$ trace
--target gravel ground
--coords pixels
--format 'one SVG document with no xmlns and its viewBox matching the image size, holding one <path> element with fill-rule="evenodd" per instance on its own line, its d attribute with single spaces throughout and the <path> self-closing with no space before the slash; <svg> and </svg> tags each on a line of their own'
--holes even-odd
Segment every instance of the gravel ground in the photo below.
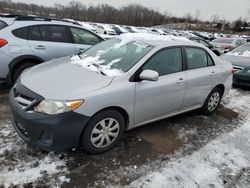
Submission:
<svg viewBox="0 0 250 188">
<path fill-rule="evenodd" d="M 163 182 L 169 182 L 163 178 L 156 181 L 155 177 L 165 177 L 167 172 L 172 172 L 173 176 L 168 176 L 172 181 L 174 187 L 188 187 L 188 185 L 194 185 L 202 187 L 215 187 L 220 184 L 223 187 L 243 187 L 249 181 L 250 171 L 243 156 L 237 161 L 237 155 L 242 150 L 249 150 L 249 145 L 245 144 L 249 135 L 242 136 L 242 143 L 229 134 L 237 135 L 239 138 L 245 130 L 247 119 L 250 109 L 250 92 L 248 91 L 233 89 L 229 96 L 224 99 L 217 112 L 210 116 L 203 116 L 197 111 L 191 112 L 141 127 L 128 132 L 120 145 L 114 149 L 104 154 L 98 155 L 87 155 L 79 151 L 67 151 L 62 153 L 46 152 L 40 150 L 29 146 L 20 139 L 12 127 L 10 120 L 10 113 L 8 105 L 8 90 L 0 90 L 0 187 L 114 187 L 119 187 L 123 186 L 134 187 L 167 187 Z M 195 159 L 200 157 L 201 153 L 206 153 L 205 159 L 211 158 L 212 153 L 207 152 L 217 148 L 214 146 L 227 147 L 224 143 L 227 139 L 234 143 L 232 147 L 232 155 L 225 159 L 225 163 L 236 157 L 234 163 L 240 162 L 239 169 L 230 169 L 227 164 L 228 170 L 221 170 L 219 174 L 218 185 L 214 180 L 218 168 L 214 169 L 210 167 L 216 164 L 210 163 L 204 163 L 207 165 L 196 174 L 202 174 L 205 169 L 213 169 L 209 172 L 215 174 L 211 179 L 206 179 L 205 183 L 197 180 L 193 177 L 188 176 L 184 172 L 181 176 L 176 178 L 174 169 L 180 169 L 193 170 L 184 165 L 188 163 L 192 167 L 195 163 Z M 244 154 L 250 158 L 250 152 L 244 152 Z M 238 145 L 243 147 L 234 149 Z M 227 152 L 231 151 L 229 147 Z M 234 173 L 228 173 L 233 170 Z M 225 154 L 224 150 L 221 154 Z"/>
</svg>

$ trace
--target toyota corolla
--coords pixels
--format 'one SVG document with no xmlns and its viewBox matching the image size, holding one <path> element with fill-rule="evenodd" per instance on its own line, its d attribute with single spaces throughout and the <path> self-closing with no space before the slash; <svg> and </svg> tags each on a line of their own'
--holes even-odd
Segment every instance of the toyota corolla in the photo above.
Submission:
<svg viewBox="0 0 250 188">
<path fill-rule="evenodd" d="M 206 47 L 188 40 L 172 37 L 147 34 L 125 34 L 96 45 L 79 55 L 56 59 L 31 68 L 23 73 L 10 91 L 10 101 L 13 125 L 20 137 L 28 143 L 41 149 L 57 151 L 75 148 L 80 148 L 89 153 L 99 153 L 107 151 L 117 145 L 122 138 L 124 132 L 136 127 L 199 108 L 205 114 L 210 114 L 216 110 L 223 96 L 227 95 L 232 85 L 232 65 L 220 59 Z"/>
</svg>

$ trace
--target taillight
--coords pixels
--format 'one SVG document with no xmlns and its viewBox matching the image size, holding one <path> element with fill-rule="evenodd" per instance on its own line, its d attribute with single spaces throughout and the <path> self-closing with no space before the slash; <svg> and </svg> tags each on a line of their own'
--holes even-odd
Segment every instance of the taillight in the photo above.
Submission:
<svg viewBox="0 0 250 188">
<path fill-rule="evenodd" d="M 0 38 L 0 48 L 6 45 L 7 43 L 8 45 L 8 41 L 7 41 L 4 39 Z"/>
<path fill-rule="evenodd" d="M 234 68 L 232 68 L 232 73 L 234 76 L 237 72 L 238 71 Z"/>
</svg>

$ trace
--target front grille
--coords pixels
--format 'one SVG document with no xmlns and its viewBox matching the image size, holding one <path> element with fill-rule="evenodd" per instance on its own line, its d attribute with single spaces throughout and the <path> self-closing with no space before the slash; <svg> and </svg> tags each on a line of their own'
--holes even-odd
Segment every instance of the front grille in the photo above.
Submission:
<svg viewBox="0 0 250 188">
<path fill-rule="evenodd" d="M 14 98 L 15 101 L 18 106 L 22 109 L 26 109 L 31 107 L 33 103 L 34 104 L 36 101 L 36 99 L 33 99 L 30 97 L 19 94 L 17 94 Z"/>
<path fill-rule="evenodd" d="M 21 109 L 27 112 L 31 112 L 33 111 L 35 106 L 43 100 L 44 98 L 30 90 L 24 86 L 23 86 L 20 82 L 16 84 L 13 89 L 13 100 L 16 105 L 17 106 Z"/>
</svg>

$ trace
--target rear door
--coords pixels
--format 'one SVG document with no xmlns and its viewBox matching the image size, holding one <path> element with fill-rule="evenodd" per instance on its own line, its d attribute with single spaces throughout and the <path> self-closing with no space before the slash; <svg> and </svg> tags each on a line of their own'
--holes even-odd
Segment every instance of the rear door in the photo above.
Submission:
<svg viewBox="0 0 250 188">
<path fill-rule="evenodd" d="M 104 40 L 100 38 L 100 37 L 93 33 L 84 29 L 76 27 L 70 27 L 70 33 L 73 39 L 74 44 L 76 53 L 80 53 L 84 51 L 94 45 Z"/>
<path fill-rule="evenodd" d="M 172 48 L 168 49 L 164 49 L 156 54 L 142 67 L 142 71 L 145 70 L 153 70 L 159 73 L 159 81 L 140 81 L 136 82 L 135 99 L 135 124 L 139 124 L 148 121 L 162 117 L 180 110 L 183 100 L 185 92 L 186 86 L 186 75 L 184 70 L 183 72 L 182 55 L 181 48 Z"/>
<path fill-rule="evenodd" d="M 187 74 L 187 87 L 182 109 L 185 110 L 185 108 L 191 108 L 203 105 L 204 102 L 206 98 L 212 89 L 215 87 L 216 83 L 216 75 L 218 71 L 214 65 L 214 63 L 211 57 L 205 50 L 201 48 L 191 47 L 186 47 L 185 50 L 186 61 L 187 67 L 186 76 Z"/>
<path fill-rule="evenodd" d="M 35 54 L 41 58 L 45 60 L 49 60 L 55 58 L 71 55 L 75 54 L 75 48 L 73 43 L 72 42 L 66 26 L 58 25 L 35 25 L 37 26 L 32 26 L 30 27 L 30 31 L 29 44 Z"/>
</svg>

